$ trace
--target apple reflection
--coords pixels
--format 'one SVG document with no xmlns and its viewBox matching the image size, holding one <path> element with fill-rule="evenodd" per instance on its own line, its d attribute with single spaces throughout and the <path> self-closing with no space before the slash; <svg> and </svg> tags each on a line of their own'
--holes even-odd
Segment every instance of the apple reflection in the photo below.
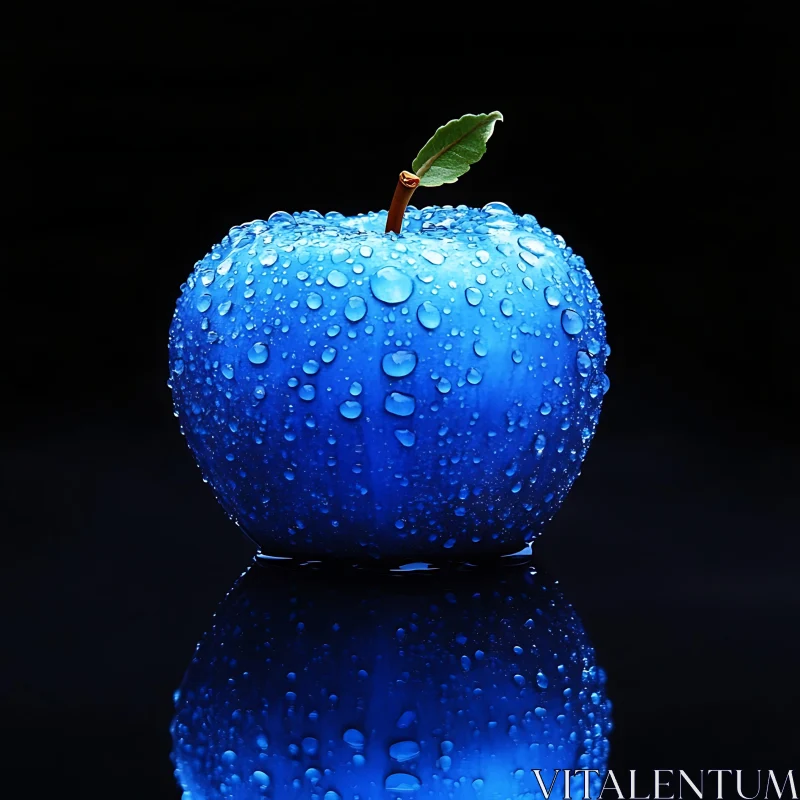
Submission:
<svg viewBox="0 0 800 800">
<path fill-rule="evenodd" d="M 243 799 L 264 797 L 339 800 L 418 796 L 432 798 L 536 798 L 542 795 L 531 769 L 538 768 L 548 783 L 556 768 L 606 770 L 612 707 L 604 692 L 605 677 L 577 615 L 556 586 L 546 583 L 525 562 L 490 569 L 467 566 L 437 568 L 421 564 L 366 569 L 335 563 L 259 562 L 244 573 L 221 604 L 176 693 L 176 712 L 172 726 L 174 771 L 187 800 Z"/>
</svg>

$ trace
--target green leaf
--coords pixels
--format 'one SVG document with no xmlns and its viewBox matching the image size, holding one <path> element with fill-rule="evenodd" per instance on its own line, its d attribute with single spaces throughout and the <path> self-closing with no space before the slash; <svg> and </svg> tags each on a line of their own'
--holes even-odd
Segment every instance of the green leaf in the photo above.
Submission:
<svg viewBox="0 0 800 800">
<path fill-rule="evenodd" d="M 486 151 L 486 142 L 493 133 L 495 122 L 504 120 L 502 114 L 496 111 L 488 114 L 472 115 L 468 114 L 439 128 L 413 161 L 412 170 L 422 180 L 420 185 L 432 187 L 454 182 L 469 170 L 470 166 L 479 160 Z"/>
</svg>

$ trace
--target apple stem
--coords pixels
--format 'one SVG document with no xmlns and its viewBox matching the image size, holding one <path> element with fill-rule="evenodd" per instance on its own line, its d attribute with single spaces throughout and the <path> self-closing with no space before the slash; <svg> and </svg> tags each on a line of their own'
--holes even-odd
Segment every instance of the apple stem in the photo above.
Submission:
<svg viewBox="0 0 800 800">
<path fill-rule="evenodd" d="M 404 215 L 405 211 L 413 193 L 420 183 L 420 178 L 413 173 L 405 170 L 400 173 L 397 184 L 387 218 L 385 233 L 393 232 L 398 235 L 401 233 Z"/>
</svg>

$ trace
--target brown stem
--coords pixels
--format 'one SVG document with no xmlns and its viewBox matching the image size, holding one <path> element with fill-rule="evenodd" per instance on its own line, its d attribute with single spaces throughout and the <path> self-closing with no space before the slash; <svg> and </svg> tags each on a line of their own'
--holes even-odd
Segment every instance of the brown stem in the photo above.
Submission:
<svg viewBox="0 0 800 800">
<path fill-rule="evenodd" d="M 407 206 L 415 190 L 420 185 L 420 178 L 411 172 L 405 170 L 400 173 L 390 208 L 387 217 L 385 233 L 394 232 L 396 235 L 401 233 L 404 214 Z"/>
</svg>

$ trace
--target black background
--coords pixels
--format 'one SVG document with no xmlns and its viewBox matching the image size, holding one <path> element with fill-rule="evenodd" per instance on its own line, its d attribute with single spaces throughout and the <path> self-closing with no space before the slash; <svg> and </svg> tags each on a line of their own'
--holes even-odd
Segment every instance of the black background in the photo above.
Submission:
<svg viewBox="0 0 800 800">
<path fill-rule="evenodd" d="M 797 516 L 798 373 L 796 256 L 789 243 L 797 157 L 788 122 L 796 111 L 797 58 L 776 33 L 750 29 L 596 29 L 591 33 L 542 25 L 534 15 L 505 25 L 489 11 L 464 34 L 372 27 L 368 16 L 340 10 L 321 19 L 306 7 L 262 17 L 207 12 L 75 22 L 53 18 L 26 40 L 8 37 L 4 73 L 13 78 L 3 124 L 6 145 L 2 445 L 2 725 L 10 759 L 2 781 L 13 797 L 51 797 L 178 798 L 168 757 L 171 696 L 215 608 L 253 553 L 202 483 L 172 416 L 167 380 L 167 331 L 178 289 L 193 265 L 233 225 L 280 210 L 363 211 L 387 207 L 397 177 L 438 125 L 465 112 L 504 112 L 484 160 L 454 185 L 419 192 L 417 204 L 505 202 L 519 213 L 532 213 L 583 255 L 600 288 L 609 326 L 611 387 L 582 477 L 535 551 L 540 563 L 556 577 L 582 617 L 607 672 L 615 713 L 611 766 L 615 769 L 795 769 L 798 764 L 800 557 Z"/>
</svg>

